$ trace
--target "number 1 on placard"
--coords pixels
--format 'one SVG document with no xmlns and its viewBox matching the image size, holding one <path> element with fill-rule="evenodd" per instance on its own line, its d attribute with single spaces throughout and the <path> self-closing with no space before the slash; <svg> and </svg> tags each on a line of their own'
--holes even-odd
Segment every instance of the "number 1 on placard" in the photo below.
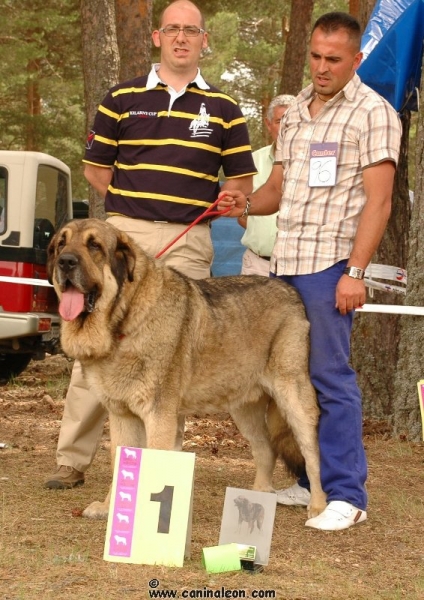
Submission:
<svg viewBox="0 0 424 600">
<path fill-rule="evenodd" d="M 166 485 L 161 492 L 157 493 L 152 493 L 149 499 L 153 502 L 160 502 L 161 506 L 160 507 L 158 524 L 157 533 L 169 533 L 170 521 L 171 517 L 173 497 L 174 491 L 174 486 L 170 486 Z"/>
<path fill-rule="evenodd" d="M 185 556 L 190 555 L 191 518 L 195 454 L 191 453 L 127 447 L 118 446 L 113 479 L 111 504 L 106 534 L 104 558 L 109 561 L 154 565 L 183 566 Z"/>
</svg>

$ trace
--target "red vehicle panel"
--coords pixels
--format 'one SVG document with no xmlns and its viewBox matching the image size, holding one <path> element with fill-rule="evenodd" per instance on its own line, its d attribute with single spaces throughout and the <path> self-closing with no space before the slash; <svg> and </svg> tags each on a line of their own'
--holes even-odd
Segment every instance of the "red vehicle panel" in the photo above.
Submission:
<svg viewBox="0 0 424 600">
<path fill-rule="evenodd" d="M 0 151 L 0 382 L 20 373 L 32 359 L 43 359 L 47 353 L 54 354 L 60 350 L 59 332 L 60 324 L 56 294 L 51 286 L 33 284 L 34 279 L 46 280 L 47 247 L 54 233 L 72 217 L 72 203 L 70 169 L 57 158 L 38 152 Z M 16 282 L 9 279 L 16 278 Z"/>
<path fill-rule="evenodd" d="M 0 306 L 2 306 L 4 311 L 27 312 L 57 312 L 57 298 L 53 288 L 49 288 L 44 286 L 36 286 L 3 282 L 0 286 Z M 27 278 L 47 279 L 46 269 L 45 265 L 35 265 L 27 263 L 3 261 L 0 260 L 0 276 Z"/>
</svg>

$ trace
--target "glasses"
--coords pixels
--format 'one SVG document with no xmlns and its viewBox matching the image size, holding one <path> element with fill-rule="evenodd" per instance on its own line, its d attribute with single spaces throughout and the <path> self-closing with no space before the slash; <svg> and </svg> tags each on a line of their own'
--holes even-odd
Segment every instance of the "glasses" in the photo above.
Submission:
<svg viewBox="0 0 424 600">
<path fill-rule="evenodd" d="M 163 33 L 168 37 L 174 37 L 178 36 L 180 31 L 183 31 L 184 35 L 188 37 L 197 37 L 201 32 L 201 34 L 205 33 L 205 30 L 194 26 L 189 26 L 179 27 L 170 25 L 159 29 L 159 31 Z"/>
</svg>

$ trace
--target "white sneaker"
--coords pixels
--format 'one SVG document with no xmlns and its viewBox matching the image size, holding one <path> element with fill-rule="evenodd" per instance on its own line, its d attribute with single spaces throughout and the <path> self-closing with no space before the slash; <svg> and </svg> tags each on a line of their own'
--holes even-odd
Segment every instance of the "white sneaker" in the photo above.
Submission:
<svg viewBox="0 0 424 600">
<path fill-rule="evenodd" d="M 319 530 L 334 531 L 346 529 L 356 524 L 364 522 L 367 518 L 367 513 L 355 507 L 350 503 L 343 501 L 332 501 L 327 506 L 325 510 L 319 515 L 306 521 L 305 525 Z"/>
<path fill-rule="evenodd" d="M 285 505 L 296 506 L 308 506 L 311 496 L 310 492 L 306 488 L 302 487 L 296 482 L 294 485 L 289 488 L 282 490 L 276 490 L 277 499 L 277 503 Z"/>
</svg>

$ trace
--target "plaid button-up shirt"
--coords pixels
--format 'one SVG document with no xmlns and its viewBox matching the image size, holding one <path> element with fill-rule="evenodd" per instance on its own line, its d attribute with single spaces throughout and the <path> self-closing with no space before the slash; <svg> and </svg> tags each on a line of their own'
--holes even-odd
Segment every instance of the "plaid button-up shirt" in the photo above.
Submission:
<svg viewBox="0 0 424 600">
<path fill-rule="evenodd" d="M 279 275 L 309 274 L 321 271 L 350 256 L 361 212 L 366 201 L 362 173 L 364 168 L 388 160 L 397 163 L 400 145 L 401 127 L 397 113 L 384 99 L 360 81 L 359 76 L 355 74 L 342 90 L 326 104 L 318 114 L 311 118 L 308 107 L 314 97 L 312 84 L 303 90 L 283 117 L 274 160 L 282 163 L 284 179 L 278 219 L 278 234 L 271 261 L 271 271 Z M 310 147 L 312 143 L 330 143 L 337 143 L 337 161 L 336 184 L 331 187 L 309 187 Z"/>
</svg>

